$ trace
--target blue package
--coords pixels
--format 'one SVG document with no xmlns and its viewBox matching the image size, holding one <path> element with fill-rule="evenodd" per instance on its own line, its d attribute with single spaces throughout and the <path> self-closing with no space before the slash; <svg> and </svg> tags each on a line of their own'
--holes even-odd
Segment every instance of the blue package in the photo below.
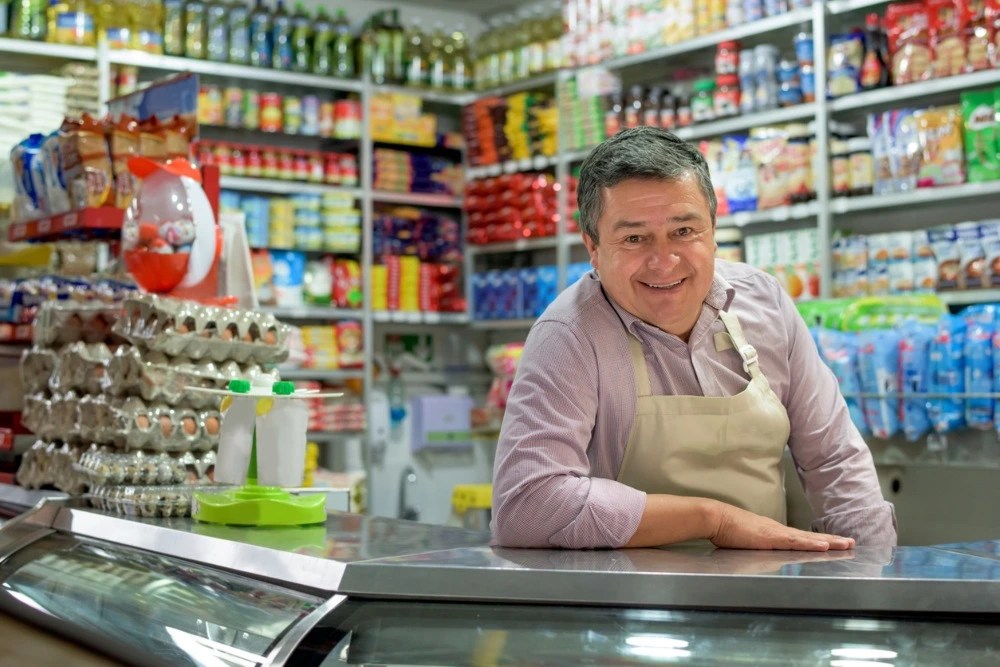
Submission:
<svg viewBox="0 0 1000 667">
<path fill-rule="evenodd" d="M 898 393 L 900 333 L 893 330 L 873 330 L 862 332 L 858 337 L 858 365 L 861 388 L 864 393 L 881 395 Z M 862 403 L 866 421 L 874 437 L 888 439 L 899 431 L 899 399 L 895 397 L 864 398 Z"/>
<path fill-rule="evenodd" d="M 554 266 L 542 266 L 537 268 L 538 284 L 538 310 L 532 315 L 536 317 L 541 316 L 544 311 L 555 299 L 558 293 L 558 269 Z"/>
<path fill-rule="evenodd" d="M 861 388 L 857 366 L 857 338 L 855 334 L 820 328 L 814 328 L 814 334 L 822 359 L 833 372 L 839 384 L 841 392 L 844 396 L 852 420 L 861 433 L 869 432 L 859 395 Z"/>
<path fill-rule="evenodd" d="M 964 350 L 966 331 L 966 323 L 962 317 L 946 315 L 941 318 L 929 349 L 929 371 L 928 392 L 935 394 L 964 394 Z M 965 426 L 964 409 L 964 401 L 959 398 L 930 398 L 927 404 L 928 416 L 936 432 L 943 433 Z"/>
<path fill-rule="evenodd" d="M 567 278 L 566 283 L 567 287 L 574 284 L 590 272 L 592 268 L 591 262 L 576 262 L 568 265 L 567 268 Z"/>
<path fill-rule="evenodd" d="M 971 394 L 991 394 L 993 390 L 993 336 L 996 329 L 993 323 L 974 323 L 969 323 L 964 347 L 965 367 L 965 391 Z M 976 398 L 970 397 L 966 399 L 965 418 L 969 427 L 982 430 L 992 429 L 994 425 L 993 399 L 989 397 Z"/>
<path fill-rule="evenodd" d="M 487 277 L 485 273 L 481 272 L 473 273 L 472 281 L 473 317 L 477 320 L 483 320 L 488 319 L 487 286 Z"/>
<path fill-rule="evenodd" d="M 269 250 L 272 268 L 272 278 L 276 303 L 280 306 L 296 306 L 304 304 L 304 287 L 306 258 L 304 253 L 291 250 Z"/>
<path fill-rule="evenodd" d="M 729 206 L 730 213 L 756 211 L 758 206 L 757 177 L 757 170 L 751 155 L 749 137 L 736 135 L 723 137 L 724 168 L 724 190 Z"/>
<path fill-rule="evenodd" d="M 926 394 L 928 390 L 928 360 L 929 348 L 937 329 L 931 325 L 908 322 L 901 327 L 900 356 L 900 377 L 901 389 L 904 394 Z M 927 399 L 923 397 L 903 398 L 901 411 L 903 432 L 908 440 L 915 441 L 931 430 L 931 423 L 927 413 Z"/>
<path fill-rule="evenodd" d="M 997 319 L 998 304 L 975 304 L 967 307 L 959 313 L 971 327 L 973 323 L 994 324 Z"/>
<path fill-rule="evenodd" d="M 498 316 L 503 319 L 516 319 L 520 317 L 521 291 L 521 287 L 518 269 L 509 269 L 502 272 L 500 299 L 498 301 L 500 308 Z"/>
<path fill-rule="evenodd" d="M 1000 328 L 994 331 L 992 342 L 993 346 L 993 357 L 994 361 L 993 376 L 993 393 L 1000 393 Z M 994 413 L 1000 412 L 1000 397 L 994 401 Z M 999 436 L 1000 434 L 1000 420 L 995 420 L 994 424 Z"/>
<path fill-rule="evenodd" d="M 536 269 L 533 267 L 526 267 L 519 270 L 520 296 L 519 311 L 517 317 L 522 318 L 534 317 L 534 313 L 538 311 L 538 278 Z"/>
</svg>

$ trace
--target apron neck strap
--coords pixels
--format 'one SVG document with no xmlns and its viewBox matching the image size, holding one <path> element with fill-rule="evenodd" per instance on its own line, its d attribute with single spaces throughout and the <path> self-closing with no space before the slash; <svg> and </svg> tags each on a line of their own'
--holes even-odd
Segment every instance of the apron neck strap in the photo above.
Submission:
<svg viewBox="0 0 1000 667">
<path fill-rule="evenodd" d="M 738 319 L 734 314 L 720 310 L 719 315 L 726 329 L 730 336 L 737 351 L 743 360 L 743 365 L 744 369 L 752 379 L 758 378 L 761 374 L 758 362 L 758 355 L 756 349 L 750 345 L 744 335 L 742 328 Z"/>
<path fill-rule="evenodd" d="M 627 337 L 629 344 L 630 353 L 635 376 L 637 396 L 648 396 L 652 395 L 651 385 L 642 345 L 636 336 L 632 333 L 628 332 Z"/>
</svg>

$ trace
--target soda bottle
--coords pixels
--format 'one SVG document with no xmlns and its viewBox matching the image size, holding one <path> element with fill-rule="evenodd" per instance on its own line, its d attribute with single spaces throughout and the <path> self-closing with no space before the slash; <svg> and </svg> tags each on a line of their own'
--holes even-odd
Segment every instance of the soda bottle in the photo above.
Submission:
<svg viewBox="0 0 1000 667">
<path fill-rule="evenodd" d="M 333 65 L 331 55 L 333 44 L 335 37 L 334 26 L 324 8 L 320 7 L 317 12 L 317 16 L 314 25 L 314 38 L 312 52 L 311 73 L 319 75 L 330 75 L 333 70 Z"/>
<path fill-rule="evenodd" d="M 311 67 L 312 31 L 311 21 L 301 2 L 296 2 L 295 13 L 292 18 L 292 49 L 293 53 L 292 70 L 299 72 L 309 72 Z"/>
<path fill-rule="evenodd" d="M 256 4 L 250 14 L 250 64 L 259 67 L 271 67 L 272 61 L 272 17 L 262 0 L 256 0 Z"/>
<path fill-rule="evenodd" d="M 272 65 L 273 69 L 288 70 L 292 68 L 293 55 L 292 42 L 292 18 L 285 10 L 283 0 L 278 0 L 276 9 L 272 18 Z"/>
<path fill-rule="evenodd" d="M 250 10 L 244 0 L 236 0 L 229 7 L 228 27 L 229 37 L 228 61 L 237 64 L 248 64 L 250 60 Z"/>
</svg>

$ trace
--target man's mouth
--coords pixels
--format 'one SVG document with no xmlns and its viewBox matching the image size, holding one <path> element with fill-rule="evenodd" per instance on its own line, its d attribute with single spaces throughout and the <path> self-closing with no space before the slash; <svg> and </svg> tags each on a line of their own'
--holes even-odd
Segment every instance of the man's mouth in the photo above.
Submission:
<svg viewBox="0 0 1000 667">
<path fill-rule="evenodd" d="M 642 284 L 650 288 L 662 290 L 671 290 L 676 288 L 682 284 L 685 279 L 680 279 L 672 282 L 656 283 L 642 282 Z"/>
</svg>

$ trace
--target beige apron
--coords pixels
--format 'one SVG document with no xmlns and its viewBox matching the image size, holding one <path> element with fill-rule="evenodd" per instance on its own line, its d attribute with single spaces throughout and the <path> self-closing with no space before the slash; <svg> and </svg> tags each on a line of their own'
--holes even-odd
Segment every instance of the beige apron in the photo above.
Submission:
<svg viewBox="0 0 1000 667">
<path fill-rule="evenodd" d="M 791 429 L 786 411 L 759 368 L 756 350 L 747 343 L 738 319 L 730 313 L 720 311 L 720 316 L 736 350 L 744 360 L 744 368 L 751 380 L 744 391 L 731 397 L 677 396 L 653 396 L 641 343 L 630 332 L 629 342 L 637 389 L 636 415 L 617 481 L 645 492 L 713 498 L 784 523 L 786 519 L 786 505 L 781 460 Z"/>
</svg>

